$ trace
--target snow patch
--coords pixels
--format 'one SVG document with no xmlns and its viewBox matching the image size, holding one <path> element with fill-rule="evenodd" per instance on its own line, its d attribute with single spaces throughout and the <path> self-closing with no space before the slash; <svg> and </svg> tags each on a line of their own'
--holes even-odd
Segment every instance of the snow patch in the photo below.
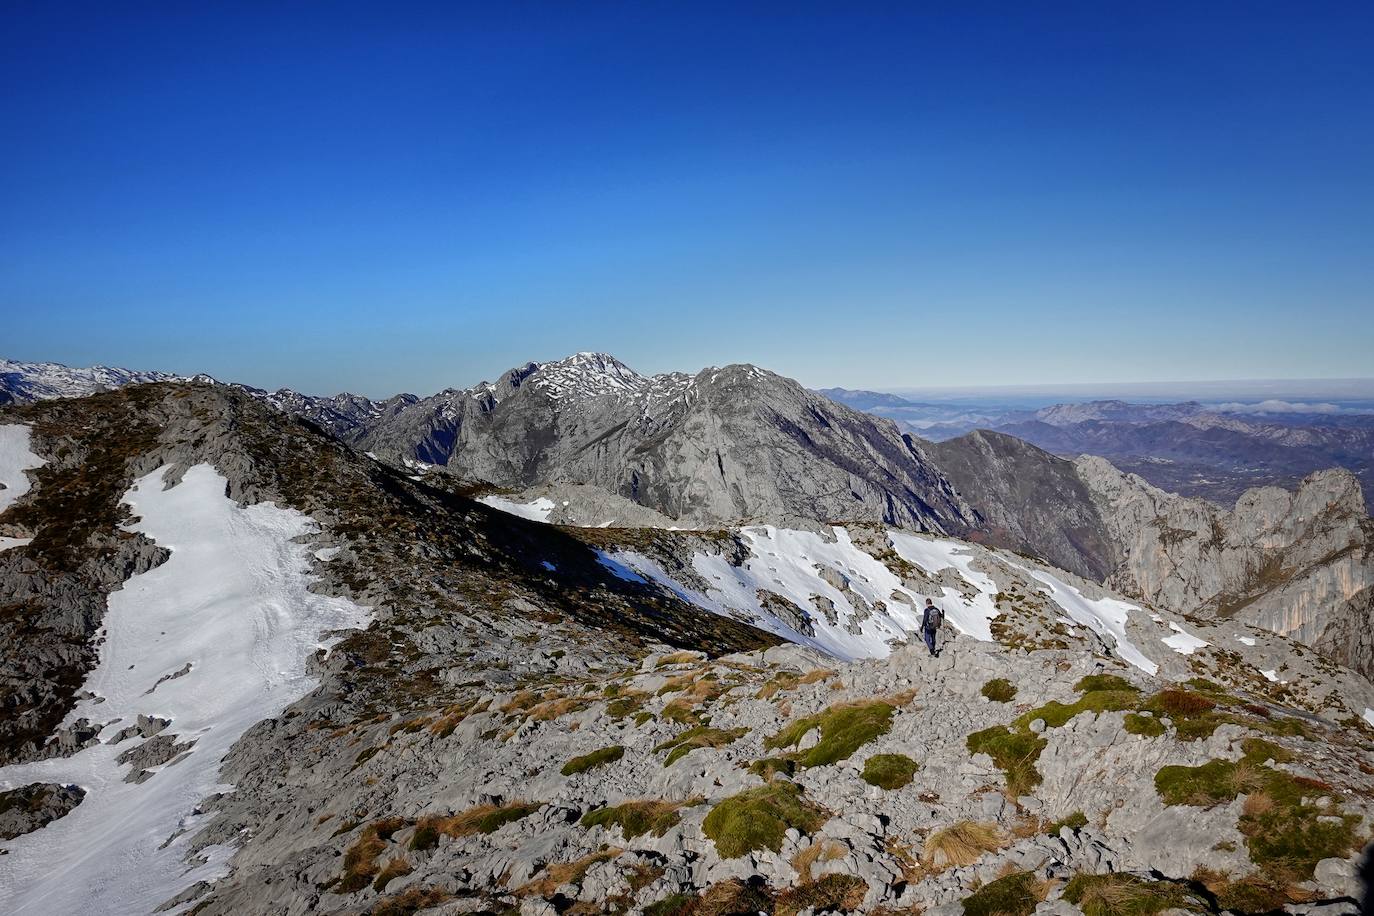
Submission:
<svg viewBox="0 0 1374 916">
<path fill-rule="evenodd" d="M 11 914 L 95 913 L 144 915 L 197 881 L 223 877 L 232 848 L 209 847 L 189 865 L 185 860 L 192 837 L 206 819 L 196 808 L 210 793 L 233 791 L 219 779 L 222 758 L 245 731 L 307 694 L 318 682 L 305 674 L 307 659 L 326 642 L 323 633 L 367 625 L 369 612 L 351 602 L 310 593 L 310 548 L 292 540 L 317 530 L 309 516 L 265 502 L 243 508 L 226 497 L 226 479 L 205 463 L 189 469 L 179 485 L 163 490 L 166 466 L 138 480 L 124 497 L 138 521 L 129 527 L 172 551 L 163 565 L 132 577 L 109 597 L 99 661 L 82 686 L 104 702 L 81 701 L 67 717 L 108 723 L 100 736 L 105 740 L 142 713 L 172 720 L 165 733 L 195 746 L 185 758 L 154 768 L 155 776 L 139 785 L 123 781 L 130 768 L 114 758 L 137 745 L 139 739 L 95 745 L 73 756 L 0 768 L 0 787 L 13 788 L 35 782 L 79 784 L 88 794 L 71 813 L 36 832 L 5 842 L 0 911 Z M 158 681 L 190 664 L 186 675 Z"/>
<path fill-rule="evenodd" d="M 1161 641 L 1180 654 L 1185 655 L 1191 655 L 1196 650 L 1210 645 L 1211 644 L 1183 630 L 1176 622 L 1170 621 L 1169 626 L 1174 631 L 1174 635 L 1162 638 Z"/>
<path fill-rule="evenodd" d="M 1272 682 L 1278 683 L 1280 680 L 1277 674 L 1277 669 L 1267 670 L 1261 669 L 1261 674 L 1268 680 Z"/>
<path fill-rule="evenodd" d="M 999 614 L 994 599 L 999 590 L 990 577 L 972 567 L 973 553 L 971 547 L 956 541 L 923 538 L 906 532 L 889 531 L 888 534 L 899 556 L 933 574 L 952 567 L 968 582 L 978 589 L 978 594 L 974 596 L 969 604 L 959 590 L 944 586 L 942 607 L 948 621 L 962 632 L 982 641 L 992 641 L 990 621 Z"/>
<path fill-rule="evenodd" d="M 550 515 L 555 507 L 553 501 L 545 497 L 538 498 L 528 503 L 520 503 L 501 497 L 493 495 L 479 497 L 479 502 L 497 510 L 536 522 L 547 523 Z"/>
<path fill-rule="evenodd" d="M 1363 717 L 1369 724 L 1374 725 L 1374 709 L 1366 707 L 1363 713 Z"/>
<path fill-rule="evenodd" d="M 622 561 L 622 556 L 627 554 L 633 556 L 638 556 L 627 552 L 622 552 L 614 554 L 598 550 L 596 554 L 599 563 L 617 577 L 623 580 L 645 585 L 648 581 L 633 568 Z"/>
<path fill-rule="evenodd" d="M 1113 598 L 1088 599 L 1081 592 L 1050 573 L 1019 567 L 1026 574 L 1049 587 L 1051 598 L 1073 619 L 1098 634 L 1111 636 L 1122 659 L 1153 676 L 1158 672 L 1158 665 L 1132 643 L 1126 633 L 1126 627 L 1131 611 L 1143 612 L 1138 606 Z"/>
<path fill-rule="evenodd" d="M 1242 636 L 1237 638 L 1239 642 L 1247 646 L 1253 647 L 1257 644 L 1255 639 L 1251 637 Z"/>
<path fill-rule="evenodd" d="M 0 425 L 0 514 L 32 488 L 26 471 L 42 467 L 45 461 L 31 451 L 30 442 L 31 431 L 29 426 L 20 424 Z"/>
<path fill-rule="evenodd" d="M 0 552 L 17 547 L 23 546 L 31 543 L 32 538 L 17 538 L 0 536 Z"/>
<path fill-rule="evenodd" d="M 695 573 L 708 584 L 704 592 L 683 586 L 656 562 L 632 551 L 617 552 L 613 558 L 687 601 L 713 613 L 745 620 L 784 639 L 845 659 L 883 657 L 890 653 L 892 641 L 904 641 L 918 630 L 925 595 L 908 590 L 891 570 L 852 542 L 849 532 L 841 527 L 831 528 L 831 541 L 819 533 L 763 526 L 741 529 L 740 536 L 749 550 L 749 557 L 741 567 L 732 566 L 722 554 L 697 553 L 691 562 Z M 989 595 L 980 594 L 969 608 L 956 590 L 946 588 L 943 595 L 928 595 L 941 600 L 949 623 L 974 638 L 989 639 L 987 613 L 995 614 Z M 946 541 L 947 551 L 935 550 L 933 562 L 958 566 L 963 557 L 952 564 L 947 560 L 961 544 Z M 792 606 L 790 610 L 778 606 L 779 599 Z"/>
</svg>

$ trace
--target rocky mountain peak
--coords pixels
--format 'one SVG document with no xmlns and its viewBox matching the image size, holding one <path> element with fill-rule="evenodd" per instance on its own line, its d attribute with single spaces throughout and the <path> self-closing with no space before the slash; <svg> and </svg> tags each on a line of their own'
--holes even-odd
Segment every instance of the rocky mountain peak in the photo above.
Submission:
<svg viewBox="0 0 1374 916">
<path fill-rule="evenodd" d="M 136 383 L 185 380 L 180 376 L 163 372 L 133 370 L 103 366 L 75 368 L 52 362 L 25 362 L 0 358 L 0 403 L 24 403 L 55 398 L 79 397 Z"/>
</svg>

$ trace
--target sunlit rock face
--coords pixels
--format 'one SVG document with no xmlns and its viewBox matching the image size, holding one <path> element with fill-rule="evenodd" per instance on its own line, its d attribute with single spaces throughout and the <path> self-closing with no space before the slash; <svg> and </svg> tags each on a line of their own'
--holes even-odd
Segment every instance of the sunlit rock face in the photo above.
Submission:
<svg viewBox="0 0 1374 916">
<path fill-rule="evenodd" d="M 1169 495 L 1097 458 L 1081 458 L 1076 465 L 1116 539 L 1123 545 L 1123 560 L 1107 580 L 1114 588 L 1173 610 L 1243 620 L 1307 643 L 1330 657 L 1367 674 L 1374 672 L 1374 637 L 1369 636 L 1374 569 L 1374 537 L 1358 480 L 1348 471 L 1332 470 L 1309 475 L 1295 493 L 1272 486 L 1247 491 L 1230 513 L 1204 501 Z"/>
</svg>

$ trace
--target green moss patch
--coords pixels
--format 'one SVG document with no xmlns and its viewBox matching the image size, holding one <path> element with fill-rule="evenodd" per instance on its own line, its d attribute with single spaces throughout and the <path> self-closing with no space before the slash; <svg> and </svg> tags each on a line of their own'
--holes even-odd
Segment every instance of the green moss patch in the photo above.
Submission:
<svg viewBox="0 0 1374 916">
<path fill-rule="evenodd" d="M 995 880 L 984 885 L 961 902 L 965 916 L 1031 916 L 1041 899 L 1037 894 L 1037 883 L 1035 875 L 1030 872 L 1019 872 Z"/>
<path fill-rule="evenodd" d="M 820 729 L 820 739 L 816 745 L 804 751 L 795 752 L 796 759 L 804 767 L 809 767 L 833 764 L 848 758 L 861 747 L 890 730 L 895 707 L 883 701 L 867 701 L 863 702 L 836 704 L 815 715 L 796 720 L 764 743 L 767 747 L 777 749 L 798 746 L 803 738 L 814 729 Z"/>
<path fill-rule="evenodd" d="M 1047 743 L 1046 739 L 1027 730 L 1014 731 L 1004 726 L 994 726 L 967 736 L 967 747 L 971 753 L 986 753 L 1006 776 L 1008 790 L 1015 796 L 1026 795 L 1042 782 L 1042 778 L 1036 767 L 1036 762 Z"/>
<path fill-rule="evenodd" d="M 1091 690 L 1083 694 L 1076 702 L 1068 704 L 1053 701 L 1024 713 L 1013 723 L 1013 727 L 1026 729 L 1033 720 L 1042 719 L 1049 728 L 1060 728 L 1077 715 L 1086 712 L 1100 713 L 1110 711 L 1130 710 L 1136 708 L 1139 701 L 1139 695 L 1135 688 L 1127 690 Z"/>
<path fill-rule="evenodd" d="M 918 768 L 917 762 L 907 756 L 899 754 L 879 754 L 870 757 L 865 763 L 861 776 L 866 783 L 889 790 L 901 788 L 909 784 Z"/>
<path fill-rule="evenodd" d="M 660 838 L 680 822 L 679 804 L 657 800 L 627 802 L 613 807 L 605 807 L 588 813 L 581 820 L 582 826 L 619 827 L 626 840 L 633 839 L 648 833 Z"/>
<path fill-rule="evenodd" d="M 726 730 L 708 727 L 703 725 L 686 730 L 674 738 L 655 747 L 655 752 L 669 751 L 663 766 L 669 766 L 691 751 L 700 748 L 717 748 L 730 744 L 747 733 L 747 729 L 741 728 Z"/>
<path fill-rule="evenodd" d="M 791 827 L 808 836 L 830 818 L 829 812 L 805 799 L 801 787 L 786 780 L 777 780 L 764 786 L 744 791 L 718 803 L 703 821 L 703 831 L 715 844 L 721 858 L 736 858 L 753 851 L 768 849 L 776 852 L 780 850 L 786 830 Z"/>
<path fill-rule="evenodd" d="M 1056 837 L 1060 833 L 1061 829 L 1066 827 L 1075 832 L 1088 825 L 1088 819 L 1082 811 L 1075 811 L 1065 817 L 1055 821 L 1046 826 L 1045 833 Z"/>
<path fill-rule="evenodd" d="M 641 711 L 643 703 L 643 697 L 639 695 L 618 697 L 607 704 L 606 711 L 609 716 L 616 719 L 627 718 Z"/>
<path fill-rule="evenodd" d="M 1096 674 L 1083 677 L 1073 686 L 1077 692 L 1084 693 L 1098 691 L 1138 692 L 1138 688 L 1119 676 L 1108 674 Z"/>
<path fill-rule="evenodd" d="M 986 682 L 981 689 L 982 695 L 992 701 L 1004 703 L 1009 702 L 1016 696 L 1017 689 L 1010 681 L 1004 678 L 995 678 Z"/>
<path fill-rule="evenodd" d="M 1345 858 L 1357 844 L 1355 831 L 1361 818 L 1347 814 L 1329 797 L 1329 786 L 1268 767 L 1268 760 L 1283 759 L 1287 752 L 1262 739 L 1248 739 L 1243 743 L 1244 755 L 1240 761 L 1212 760 L 1198 767 L 1169 766 L 1160 770 L 1155 777 L 1156 789 L 1165 804 L 1210 807 L 1246 795 L 1247 801 L 1236 828 L 1244 835 L 1251 860 L 1258 865 L 1291 870 L 1298 880 L 1310 879 L 1317 862 L 1325 858 Z"/>
<path fill-rule="evenodd" d="M 1165 727 L 1160 719 L 1154 716 L 1148 716 L 1135 712 L 1125 715 L 1124 728 L 1128 733 L 1146 737 L 1159 737 L 1164 735 L 1166 731 Z"/>
<path fill-rule="evenodd" d="M 1077 875 L 1063 889 L 1064 898 L 1081 909 L 1086 916 L 1151 916 L 1172 909 L 1203 913 L 1211 911 L 1206 901 L 1180 884 L 1164 881 L 1149 881 L 1132 875 L 1119 873 L 1100 875 Z"/>
<path fill-rule="evenodd" d="M 624 746 L 614 745 L 599 749 L 588 754 L 572 758 L 561 769 L 562 775 L 569 776 L 587 771 L 621 759 L 624 754 Z"/>
</svg>

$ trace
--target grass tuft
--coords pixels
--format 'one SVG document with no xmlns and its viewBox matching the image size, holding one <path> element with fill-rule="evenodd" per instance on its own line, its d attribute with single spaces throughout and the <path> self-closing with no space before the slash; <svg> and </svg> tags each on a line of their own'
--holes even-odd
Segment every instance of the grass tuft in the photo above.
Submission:
<svg viewBox="0 0 1374 916">
<path fill-rule="evenodd" d="M 1208 912 L 1206 901 L 1180 884 L 1166 881 L 1148 881 L 1132 875 L 1118 873 L 1101 875 L 1079 875 L 1070 880 L 1063 890 L 1064 898 L 1080 908 L 1086 916 L 1153 916 L 1166 910 L 1181 910 L 1191 912 Z"/>
<path fill-rule="evenodd" d="M 917 762 L 902 754 L 878 754 L 867 759 L 861 775 L 863 780 L 869 784 L 889 790 L 899 789 L 909 784 L 918 768 Z"/>
<path fill-rule="evenodd" d="M 562 775 L 569 776 L 585 772 L 621 759 L 624 754 L 624 747 L 620 745 L 612 745 L 592 752 L 588 754 L 572 758 L 561 769 Z"/>
<path fill-rule="evenodd" d="M 1004 838 L 995 824 L 964 820 L 932 833 L 925 842 L 923 852 L 925 859 L 936 868 L 965 866 L 974 863 L 986 853 L 998 850 L 1004 845 Z"/>
<path fill-rule="evenodd" d="M 679 804 L 660 800 L 629 801 L 617 806 L 601 808 L 587 813 L 581 820 L 582 826 L 589 828 L 595 826 L 618 827 L 627 841 L 648 833 L 660 838 L 680 822 Z"/>
<path fill-rule="evenodd" d="M 829 820 L 829 812 L 805 799 L 801 787 L 785 780 L 777 780 L 764 786 L 744 791 L 719 802 L 703 820 L 703 831 L 716 845 L 717 851 L 722 858 L 736 858 L 751 852 L 766 849 L 779 852 L 787 828 L 795 828 L 802 834 L 810 834 Z"/>
<path fill-rule="evenodd" d="M 718 748 L 730 744 L 748 732 L 746 728 L 723 730 L 702 725 L 688 729 L 674 738 L 655 747 L 654 752 L 669 751 L 663 766 L 669 766 L 693 750 L 700 748 Z"/>
<path fill-rule="evenodd" d="M 981 689 L 981 694 L 993 702 L 1009 703 L 1016 695 L 1017 689 L 1010 681 L 1004 678 L 995 678 L 986 682 Z"/>
<path fill-rule="evenodd" d="M 984 753 L 991 757 L 995 765 L 1005 773 L 1008 791 L 1016 797 L 1028 794 L 1041 783 L 1042 777 L 1035 765 L 1047 742 L 1044 738 L 1028 731 L 1013 731 L 1003 726 L 994 726 L 967 736 L 967 746 L 971 754 Z"/>
<path fill-rule="evenodd" d="M 440 836 L 458 838 L 479 834 L 491 834 L 507 824 L 523 819 L 541 808 L 543 803 L 514 802 L 503 806 L 481 805 L 452 816 L 427 816 L 420 819 L 410 842 L 411 850 L 425 850 L 435 848 Z"/>
<path fill-rule="evenodd" d="M 815 729 L 820 730 L 820 740 L 812 748 L 794 753 L 801 767 L 812 767 L 832 764 L 847 759 L 861 747 L 890 730 L 895 707 L 887 702 L 869 701 L 836 704 L 817 714 L 794 721 L 778 733 L 765 741 L 765 746 L 774 749 L 797 747 L 805 736 Z"/>
</svg>

